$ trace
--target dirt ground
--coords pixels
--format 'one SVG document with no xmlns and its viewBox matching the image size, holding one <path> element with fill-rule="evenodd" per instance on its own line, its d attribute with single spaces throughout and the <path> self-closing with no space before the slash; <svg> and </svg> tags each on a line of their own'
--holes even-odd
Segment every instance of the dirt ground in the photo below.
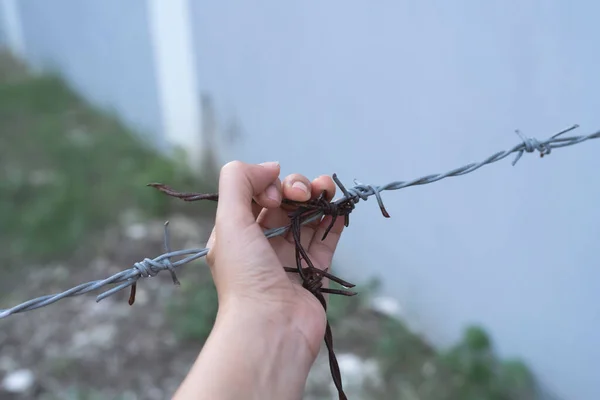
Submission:
<svg viewBox="0 0 600 400">
<path fill-rule="evenodd" d="M 180 287 L 173 285 L 169 273 L 161 273 L 157 277 L 139 280 L 134 306 L 128 306 L 129 288 L 96 303 L 95 298 L 101 291 L 64 299 L 42 308 L 13 315 L 0 321 L 0 381 L 4 380 L 4 388 L 0 390 L 0 399 L 141 399 L 156 400 L 169 398 L 183 379 L 202 346 L 201 342 L 179 340 L 166 315 L 164 305 L 179 294 Z M 84 282 L 106 278 L 132 266 L 134 262 L 163 254 L 163 220 L 106 231 L 94 257 L 77 265 L 56 264 L 33 268 L 9 284 L 13 289 L 2 295 L 2 307 L 11 307 L 23 301 L 43 295 L 60 292 Z M 370 326 L 376 329 L 376 313 L 364 314 L 345 320 L 346 328 L 334 333 L 336 352 L 350 375 L 369 353 L 369 349 L 343 333 Z M 181 216 L 169 219 L 172 249 L 204 247 L 211 226 L 208 221 L 195 223 Z M 310 375 L 305 399 L 334 399 L 328 362 L 324 348 Z M 183 283 L 194 268 L 206 268 L 200 261 L 178 268 L 178 277 Z M 349 391 L 359 377 L 350 377 Z M 370 363 L 371 375 L 377 376 L 376 367 Z M 376 331 L 372 330 L 363 337 L 372 338 Z"/>
<path fill-rule="evenodd" d="M 132 308 L 127 304 L 128 288 L 96 304 L 95 298 L 101 291 L 64 299 L 43 308 L 14 315 L 0 321 L 2 328 L 0 336 L 0 373 L 6 374 L 24 368 L 33 372 L 35 383 L 27 392 L 13 398 L 66 398 L 66 390 L 76 388 L 93 389 L 104 395 L 100 398 L 167 399 L 182 379 L 201 347 L 201 343 L 189 344 L 178 343 L 172 329 L 167 325 L 163 305 L 171 296 L 177 296 L 177 286 L 173 285 L 169 275 L 161 273 L 157 277 L 140 280 L 137 289 L 136 302 Z M 130 232 L 113 230 L 107 233 L 97 255 L 86 265 L 50 265 L 35 269 L 20 281 L 14 283 L 11 302 L 4 296 L 3 305 L 48 294 L 57 293 L 84 282 L 105 278 L 132 266 L 134 262 L 155 257 L 163 253 L 162 220 L 150 224 L 137 226 L 138 232 L 130 228 Z M 202 234 L 201 224 L 191 224 L 187 219 L 171 220 L 171 237 L 173 248 L 184 243 L 198 248 Z M 185 280 L 185 267 L 179 269 L 180 280 Z M 186 266 L 190 268 L 199 267 L 196 263 Z M 5 393 L 0 398 L 11 398 Z"/>
<path fill-rule="evenodd" d="M 135 135 L 121 123 L 91 107 L 58 77 L 27 75 L 24 67 L 0 52 L 0 115 L 3 127 L 0 142 L 0 230 L 0 310 L 40 296 L 58 293 L 88 281 L 101 280 L 132 267 L 133 263 L 164 254 L 164 220 L 170 220 L 171 249 L 204 248 L 215 214 L 205 213 L 210 206 L 169 205 L 164 196 L 152 196 L 145 185 L 149 182 L 168 182 L 176 188 L 209 191 L 211 179 L 198 179 L 180 164 L 180 158 L 167 159 L 139 143 Z M 213 326 L 207 320 L 215 311 L 214 295 L 196 283 L 210 276 L 203 262 L 197 261 L 177 269 L 182 286 L 174 286 L 168 272 L 138 282 L 135 305 L 128 306 L 128 288 L 97 303 L 96 297 L 102 290 L 62 300 L 39 309 L 16 314 L 0 320 L 0 400 L 100 400 L 169 399 L 187 373 L 204 342 L 200 338 Z M 419 336 L 408 331 L 403 324 L 368 300 L 367 287 L 356 281 L 359 296 L 349 298 L 331 297 L 328 311 L 345 390 L 350 399 L 386 400 L 390 399 L 451 400 L 479 399 L 512 400 L 531 399 L 520 395 L 492 396 L 500 387 L 521 386 L 521 369 L 495 377 L 496 365 L 488 353 L 459 347 L 452 376 L 443 372 L 436 352 Z M 336 399 L 324 345 L 309 377 L 304 398 L 308 400 Z M 23 258 L 63 261 L 16 265 Z M 160 220 L 135 217 L 142 214 L 162 216 Z M 182 330 L 192 332 L 191 338 L 181 339 Z M 119 217 L 114 211 L 133 209 Z M 190 289 L 201 295 L 188 298 Z M 171 307 L 172 303 L 184 304 L 181 309 Z M 475 397 L 465 396 L 467 387 Z M 95 238 L 97 228 L 104 232 Z"/>
<path fill-rule="evenodd" d="M 6 229 L 0 236 L 5 252 L 0 253 L 0 260 L 8 259 L 0 277 L 0 309 L 9 308 L 36 297 L 58 293 L 85 282 L 101 280 L 131 267 L 135 262 L 163 254 L 164 220 L 169 222 L 172 249 L 203 248 L 213 222 L 208 220 L 192 220 L 187 212 L 158 220 L 133 219 L 124 214 L 119 226 L 108 229 L 95 240 L 91 240 L 87 229 L 113 221 L 114 210 L 145 206 L 145 212 L 161 212 L 163 197 L 151 196 L 144 185 L 150 181 L 165 181 L 182 188 L 188 178 L 176 163 L 164 160 L 141 146 L 124 126 L 91 107 L 57 77 L 29 75 L 23 65 L 0 51 L 0 112 L 3 122 L 0 170 L 12 173 L 1 177 L 10 184 L 0 195 L 2 224 Z M 102 290 L 61 300 L 45 307 L 0 319 L 0 399 L 84 400 L 119 399 L 168 399 L 181 382 L 202 346 L 202 340 L 180 340 L 168 305 L 175 300 L 187 301 L 181 289 L 206 271 L 203 262 L 193 262 L 177 270 L 182 287 L 173 285 L 168 272 L 138 282 L 135 306 L 128 306 L 129 289 L 124 290 L 97 303 L 96 297 Z M 334 328 L 335 347 L 342 366 L 350 375 L 366 367 L 353 354 L 368 353 L 367 348 L 349 336 L 348 331 L 373 343 L 372 331 L 365 331 L 365 319 L 374 317 L 364 314 L 344 320 L 341 329 Z M 327 358 L 319 358 L 307 385 L 306 399 L 334 398 Z M 36 251 L 47 259 L 63 260 L 51 263 L 12 265 L 19 254 L 31 255 Z M 41 175 L 51 177 L 40 183 L 29 183 L 23 178 Z M 70 256 L 55 258 L 59 247 Z"/>
</svg>

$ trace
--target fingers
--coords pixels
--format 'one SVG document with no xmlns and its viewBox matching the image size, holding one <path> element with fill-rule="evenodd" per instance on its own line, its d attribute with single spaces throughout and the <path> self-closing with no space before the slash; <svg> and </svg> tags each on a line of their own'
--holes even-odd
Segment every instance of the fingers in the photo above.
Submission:
<svg viewBox="0 0 600 400">
<path fill-rule="evenodd" d="M 238 161 L 234 161 L 225 165 L 221 170 L 219 182 L 219 200 L 216 215 L 217 225 L 224 227 L 233 227 L 233 229 L 243 229 L 255 223 L 256 220 L 254 214 L 257 210 L 252 208 L 252 200 L 256 195 L 266 204 L 277 207 L 282 199 L 274 192 L 278 192 L 276 181 L 280 172 L 280 167 L 279 163 L 248 164 Z M 220 225 L 219 221 L 227 222 Z M 270 188 L 274 185 L 274 190 Z M 273 194 L 274 198 L 269 197 Z"/>
<path fill-rule="evenodd" d="M 333 226 L 328 233 L 327 237 L 323 241 L 322 239 L 323 235 L 330 225 L 332 220 L 332 216 L 326 216 L 320 223 L 307 250 L 314 264 L 325 268 L 330 266 L 344 227 L 345 218 L 342 215 L 337 217 Z"/>
<path fill-rule="evenodd" d="M 311 185 L 311 198 L 315 199 L 319 197 L 325 191 L 325 198 L 327 201 L 331 201 L 335 195 L 336 187 L 332 178 L 326 175 L 322 175 L 314 180 Z M 320 218 L 316 220 L 305 224 L 301 228 L 301 243 L 304 248 L 307 248 L 313 239 L 316 230 L 319 225 Z M 291 231 L 286 233 L 285 238 L 294 244 L 294 239 Z"/>
<path fill-rule="evenodd" d="M 253 215 L 256 220 L 264 208 L 270 209 L 279 207 L 281 205 L 282 195 L 282 185 L 281 181 L 278 177 L 275 182 L 269 186 L 267 188 L 264 192 L 260 193 L 254 197 L 255 202 L 252 203 L 252 207 Z"/>
<path fill-rule="evenodd" d="M 305 176 L 298 174 L 290 174 L 282 181 L 282 196 L 287 199 L 303 202 L 309 200 L 312 186 L 310 181 Z M 284 204 L 281 204 L 281 208 L 272 210 L 265 210 L 259 218 L 258 223 L 266 229 L 276 228 L 287 225 L 290 221 L 286 210 L 291 210 L 292 208 Z"/>
<path fill-rule="evenodd" d="M 307 178 L 298 174 L 293 174 L 286 177 L 283 182 L 284 196 L 286 198 L 297 201 L 306 201 L 312 198 L 317 198 L 323 191 L 327 192 L 325 196 L 327 201 L 331 201 L 335 195 L 336 187 L 332 178 L 327 175 L 322 175 L 318 177 L 311 182 L 309 182 Z M 306 192 L 299 188 L 299 181 L 306 186 L 307 190 Z"/>
<path fill-rule="evenodd" d="M 282 185 L 283 193 L 283 197 L 292 200 L 301 202 L 316 198 L 324 191 L 327 193 L 326 197 L 328 201 L 332 200 L 335 194 L 336 187 L 331 177 L 324 175 L 317 178 L 311 182 L 305 176 L 298 174 L 291 174 L 284 179 Z M 266 229 L 276 228 L 287 225 L 290 221 L 286 209 L 290 210 L 294 208 L 283 203 L 279 209 L 265 210 L 258 219 L 259 224 Z M 305 231 L 301 233 L 302 242 L 308 244 L 312 236 L 312 231 L 308 237 Z M 318 220 L 309 225 L 315 230 L 318 225 Z M 286 234 L 287 240 L 293 243 L 293 239 L 291 234 Z M 307 187 L 310 193 L 309 197 L 300 184 Z"/>
<path fill-rule="evenodd" d="M 295 201 L 303 202 L 308 201 L 311 197 L 311 182 L 305 176 L 295 173 L 296 174 L 291 174 L 286 177 L 283 182 L 283 194 L 285 198 Z"/>
</svg>

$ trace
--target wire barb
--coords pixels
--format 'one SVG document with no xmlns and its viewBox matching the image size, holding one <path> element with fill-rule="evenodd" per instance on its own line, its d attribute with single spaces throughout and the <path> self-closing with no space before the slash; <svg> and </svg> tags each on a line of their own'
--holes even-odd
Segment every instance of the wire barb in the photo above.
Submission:
<svg viewBox="0 0 600 400">
<path fill-rule="evenodd" d="M 385 190 L 396 190 L 412 186 L 432 183 L 450 177 L 460 176 L 473 172 L 485 165 L 500 161 L 513 153 L 517 154 L 511 165 L 516 164 L 525 152 L 530 153 L 537 149 L 540 153 L 540 157 L 551 153 L 552 149 L 574 145 L 593 139 L 600 139 L 600 131 L 587 135 L 568 137 L 561 137 L 566 133 L 579 127 L 579 125 L 573 125 L 542 142 L 525 136 L 520 131 L 516 131 L 523 142 L 508 150 L 498 152 L 477 163 L 472 163 L 441 174 L 433 174 L 409 181 L 398 181 L 379 186 L 363 184 L 355 180 L 355 186 L 349 189 L 345 188 L 334 172 L 333 179 L 342 192 L 343 197 L 335 201 L 326 201 L 324 192 L 317 199 L 304 203 L 295 202 L 284 199 L 284 203 L 297 206 L 297 209 L 290 213 L 290 224 L 277 228 L 267 230 L 263 233 L 269 238 L 285 234 L 291 229 L 296 245 L 296 268 L 284 267 L 286 272 L 298 273 L 302 279 L 304 288 L 316 296 L 326 310 L 326 303 L 322 293 L 353 296 L 357 293 L 346 290 L 323 288 L 321 280 L 325 277 L 351 289 L 354 285 L 314 266 L 300 243 L 300 227 L 328 215 L 332 216 L 332 221 L 322 238 L 324 240 L 338 217 L 342 215 L 345 219 L 345 225 L 349 226 L 349 216 L 360 200 L 365 200 L 374 195 L 385 219 L 390 217 L 384 206 L 380 193 Z M 131 286 L 129 305 L 134 303 L 137 280 L 142 277 L 152 277 L 164 270 L 170 271 L 174 284 L 180 284 L 175 273 L 176 268 L 205 256 L 209 252 L 209 248 L 171 251 L 169 244 L 168 221 L 165 225 L 165 253 L 153 259 L 148 258 L 134 264 L 132 268 L 118 273 L 106 279 L 81 284 L 64 292 L 35 298 L 8 309 L 0 309 L 0 319 L 19 313 L 47 306 L 65 298 L 82 295 L 112 284 L 119 284 L 96 297 L 97 302 L 119 291 Z M 195 193 L 180 193 L 161 183 L 147 184 L 168 195 L 176 197 L 188 202 L 203 200 L 218 201 L 218 193 L 205 194 Z M 333 340 L 330 326 L 327 322 L 325 340 L 329 352 L 331 372 L 341 400 L 346 399 L 342 386 L 339 370 L 333 349 Z M 173 263 L 172 257 L 186 257 Z M 308 266 L 302 266 L 303 260 Z"/>
<path fill-rule="evenodd" d="M 111 284 L 120 283 L 122 284 L 98 296 L 96 301 L 100 301 L 116 292 L 132 285 L 140 276 L 139 266 L 155 274 L 165 269 L 169 270 L 162 261 L 167 258 L 182 256 L 188 256 L 182 260 L 172 263 L 172 271 L 180 266 L 205 256 L 209 248 L 176 251 L 164 254 L 153 259 L 145 259 L 139 263 L 134 264 L 134 267 L 116 274 L 106 279 L 88 282 L 58 294 L 38 297 L 8 309 L 0 309 L 0 319 L 19 313 L 32 310 L 52 304 L 64 298 L 85 294 Z M 448 177 L 464 175 L 473 172 L 485 165 L 499 161 L 513 153 L 522 154 L 525 144 L 521 143 L 506 151 L 498 152 L 478 163 L 473 163 L 463 166 L 442 174 L 433 174 L 409 181 L 395 181 L 382 186 L 365 185 L 356 181 L 354 188 L 346 189 L 340 182 L 336 174 L 332 177 L 345 196 L 335 202 L 342 203 L 351 197 L 355 205 L 360 200 L 367 200 L 370 196 L 375 195 L 384 216 L 389 216 L 381 201 L 380 192 L 387 190 L 396 190 L 412 186 L 432 183 Z M 549 149 L 570 146 L 592 139 L 600 139 L 600 130 L 588 135 L 569 137 L 558 137 L 578 127 L 578 124 L 573 126 L 554 135 L 543 144 Z M 186 201 L 207 200 L 218 201 L 218 194 L 177 193 L 168 186 L 158 183 L 150 183 L 149 186 L 168 194 L 176 194 Z M 290 227 L 289 225 L 270 229 L 264 232 L 265 236 L 269 238 L 287 233 Z M 302 217 L 302 225 L 320 219 L 325 213 L 321 210 L 317 210 Z"/>
<path fill-rule="evenodd" d="M 522 139 L 524 148 L 519 151 L 512 164 L 514 166 L 519 160 L 522 156 L 524 151 L 530 153 L 537 149 L 540 153 L 540 158 L 542 158 L 546 155 L 551 153 L 552 147 L 548 145 L 555 139 L 564 134 L 579 127 L 580 125 L 576 124 L 552 136 L 548 141 L 544 142 L 540 142 L 534 138 L 529 138 L 522 134 L 519 129 L 514 132 Z"/>
<path fill-rule="evenodd" d="M 152 260 L 146 259 L 142 262 L 138 262 L 134 264 L 133 268 L 139 270 L 139 276 L 148 278 L 156 275 L 161 270 L 163 266 L 170 272 L 174 285 L 180 285 L 180 282 L 177 277 L 172 263 L 169 256 L 166 256 L 161 262 L 156 262 Z M 169 234 L 168 227 L 169 221 L 166 221 L 164 225 L 164 245 L 166 254 L 172 253 L 169 243 Z M 135 300 L 137 284 L 136 280 L 132 280 L 130 295 L 128 302 L 130 306 L 134 304 Z M 155 270 L 151 268 L 155 266 Z"/>
</svg>

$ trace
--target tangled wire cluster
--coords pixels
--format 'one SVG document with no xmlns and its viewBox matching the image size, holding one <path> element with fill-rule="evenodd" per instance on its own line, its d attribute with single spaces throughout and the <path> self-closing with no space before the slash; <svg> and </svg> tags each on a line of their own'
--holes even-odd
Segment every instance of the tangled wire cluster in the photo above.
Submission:
<svg viewBox="0 0 600 400">
<path fill-rule="evenodd" d="M 387 190 L 396 190 L 412 186 L 432 183 L 450 177 L 461 176 L 503 159 L 514 153 L 518 153 L 512 163 L 513 167 L 525 152 L 530 153 L 538 150 L 541 158 L 551 153 L 552 149 L 574 145 L 592 139 L 600 139 L 600 130 L 588 135 L 568 137 L 558 137 L 578 127 L 575 125 L 556 134 L 544 141 L 526 137 L 516 130 L 522 141 L 511 149 L 498 152 L 477 163 L 472 163 L 441 174 L 428 175 L 414 180 L 391 182 L 382 186 L 365 185 L 356 181 L 354 188 L 346 189 L 334 173 L 333 179 L 343 193 L 343 197 L 335 201 L 329 202 L 324 199 L 324 193 L 316 199 L 306 202 L 282 201 L 296 207 L 289 215 L 291 224 L 265 231 L 265 236 L 269 238 L 283 234 L 291 229 L 296 247 L 296 268 L 284 267 L 287 272 L 299 273 L 304 288 L 312 293 L 321 303 L 327 309 L 323 293 L 347 296 L 356 295 L 353 291 L 323 288 L 321 282 L 324 276 L 346 288 L 352 288 L 354 285 L 314 266 L 300 242 L 300 226 L 327 215 L 332 216 L 332 221 L 322 238 L 325 238 L 338 217 L 345 217 L 345 226 L 349 226 L 349 216 L 360 200 L 365 200 L 374 195 L 384 217 L 390 218 L 383 204 L 380 192 Z M 166 253 L 152 259 L 147 258 L 134 264 L 132 268 L 118 273 L 106 279 L 85 283 L 58 294 L 42 296 L 28 301 L 8 309 L 0 309 L 0 319 L 19 313 L 32 310 L 49 305 L 67 297 L 78 296 L 111 284 L 120 283 L 111 289 L 97 296 L 96 300 L 99 301 L 119 291 L 131 286 L 129 304 L 134 304 L 137 279 L 153 276 L 167 269 L 171 274 L 174 284 L 179 284 L 174 270 L 180 266 L 205 256 L 210 249 L 190 249 L 175 251 L 170 251 L 168 230 L 165 223 L 165 245 Z M 341 400 L 347 398 L 343 391 L 340 371 L 333 349 L 333 340 L 329 322 L 326 327 L 325 340 L 328 350 L 332 376 Z M 168 195 L 187 201 L 209 200 L 218 201 L 218 194 L 180 193 L 162 184 L 148 184 Z M 173 262 L 172 258 L 183 256 L 183 259 Z M 306 263 L 306 267 L 302 267 L 302 261 Z"/>
</svg>

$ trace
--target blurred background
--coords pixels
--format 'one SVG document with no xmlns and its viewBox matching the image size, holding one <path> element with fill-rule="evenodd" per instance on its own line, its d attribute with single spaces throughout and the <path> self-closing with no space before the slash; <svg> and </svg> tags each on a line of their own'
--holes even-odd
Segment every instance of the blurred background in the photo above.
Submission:
<svg viewBox="0 0 600 400">
<path fill-rule="evenodd" d="M 282 162 L 282 177 L 296 171 L 310 177 L 336 173 L 348 188 L 355 179 L 375 186 L 448 171 L 520 144 L 514 129 L 542 140 L 576 123 L 581 127 L 568 136 L 590 134 L 600 127 L 596 22 L 600 4 L 551 0 L 489 2 L 343 1 L 288 3 L 282 2 L 118 0 L 0 0 L 0 308 L 8 308 L 35 297 L 57 293 L 81 283 L 104 278 L 162 253 L 164 222 L 168 219 L 172 249 L 204 247 L 213 224 L 215 204 L 177 202 L 145 186 L 158 181 L 183 191 L 214 192 L 220 166 L 231 160 Z M 528 153 L 513 167 L 511 157 L 464 176 L 382 194 L 391 219 L 383 218 L 374 198 L 358 204 L 334 259 L 333 272 L 357 285 L 359 297 L 332 297 L 329 315 L 345 386 L 351 399 L 555 399 L 594 400 L 600 398 L 597 362 L 600 357 L 600 266 L 598 252 L 600 217 L 599 144 L 594 140 L 554 151 L 547 158 Z M 135 306 L 128 306 L 126 289 L 96 304 L 96 292 L 0 320 L 0 399 L 168 399 L 187 373 L 211 328 L 217 307 L 215 291 L 203 260 L 179 268 L 180 287 L 174 286 L 168 273 L 139 281 Z M 324 351 L 307 381 L 306 399 L 337 399 Z"/>
</svg>

